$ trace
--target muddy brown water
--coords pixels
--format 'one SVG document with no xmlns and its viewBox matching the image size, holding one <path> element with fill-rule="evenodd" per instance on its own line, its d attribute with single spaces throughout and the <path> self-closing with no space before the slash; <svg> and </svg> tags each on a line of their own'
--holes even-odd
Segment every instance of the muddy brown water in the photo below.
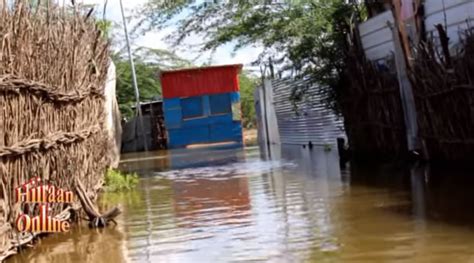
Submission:
<svg viewBox="0 0 474 263">
<path fill-rule="evenodd" d="M 319 149 L 308 150 L 296 147 L 271 150 L 271 158 L 255 147 L 244 149 L 199 149 L 127 155 L 123 157 L 122 169 L 137 172 L 142 178 L 135 192 L 102 195 L 100 203 L 103 210 L 119 204 L 124 212 L 118 219 L 118 226 L 100 230 L 89 230 L 86 226 L 76 227 L 70 232 L 47 237 L 40 240 L 37 245 L 7 260 L 11 262 L 218 262 L 250 261 L 255 262 L 474 262 L 474 173 L 446 171 L 423 166 L 405 167 L 390 165 L 369 168 L 353 167 L 340 168 L 336 152 Z"/>
</svg>

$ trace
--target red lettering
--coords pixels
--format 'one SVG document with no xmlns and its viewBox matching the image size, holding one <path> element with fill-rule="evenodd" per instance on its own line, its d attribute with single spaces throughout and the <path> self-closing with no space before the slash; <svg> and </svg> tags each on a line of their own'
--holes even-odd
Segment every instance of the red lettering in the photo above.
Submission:
<svg viewBox="0 0 474 263">
<path fill-rule="evenodd" d="M 25 214 L 21 214 L 17 219 L 16 222 L 16 226 L 18 231 L 21 232 L 26 232 L 30 231 L 31 224 L 31 220 L 29 216 Z"/>
</svg>

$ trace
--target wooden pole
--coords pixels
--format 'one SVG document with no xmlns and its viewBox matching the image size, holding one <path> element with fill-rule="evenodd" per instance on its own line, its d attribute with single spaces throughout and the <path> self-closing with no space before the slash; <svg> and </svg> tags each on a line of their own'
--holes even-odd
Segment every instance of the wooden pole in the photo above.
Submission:
<svg viewBox="0 0 474 263">
<path fill-rule="evenodd" d="M 418 127 L 415 102 L 411 83 L 408 77 L 407 68 L 407 64 L 402 42 L 399 33 L 398 26 L 391 24 L 393 23 L 388 22 L 388 26 L 392 29 L 393 34 L 393 38 L 395 49 L 395 60 L 397 72 L 400 91 L 401 100 L 403 109 L 406 129 L 408 149 L 409 151 L 413 151 L 419 149 Z"/>
</svg>

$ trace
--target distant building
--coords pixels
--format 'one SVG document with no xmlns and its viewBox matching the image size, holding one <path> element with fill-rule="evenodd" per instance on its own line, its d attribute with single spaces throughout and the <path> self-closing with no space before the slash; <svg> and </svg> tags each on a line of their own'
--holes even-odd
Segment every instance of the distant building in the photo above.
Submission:
<svg viewBox="0 0 474 263">
<path fill-rule="evenodd" d="M 166 126 L 168 133 L 168 148 L 181 148 L 193 144 L 202 144 L 222 142 L 235 142 L 242 145 L 242 132 L 240 99 L 238 75 L 243 65 L 226 65 L 185 69 L 160 72 L 163 96 L 163 106 Z"/>
<path fill-rule="evenodd" d="M 167 149 L 167 135 L 166 128 L 164 123 L 163 106 L 162 100 L 155 100 L 157 101 L 143 102 L 140 105 L 143 116 L 143 127 L 145 136 L 143 136 L 140 125 L 139 119 L 135 117 L 123 124 L 122 147 L 122 153 L 135 152 L 142 152 L 146 148 L 149 150 L 154 150 Z M 145 141 L 147 146 L 145 148 Z"/>
</svg>

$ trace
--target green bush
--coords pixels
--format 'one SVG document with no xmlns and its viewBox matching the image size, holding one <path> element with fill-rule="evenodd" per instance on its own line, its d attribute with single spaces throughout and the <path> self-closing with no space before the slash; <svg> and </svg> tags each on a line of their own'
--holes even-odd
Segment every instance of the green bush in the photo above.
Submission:
<svg viewBox="0 0 474 263">
<path fill-rule="evenodd" d="M 130 174 L 124 173 L 123 172 L 111 169 L 108 169 L 105 178 L 105 190 L 108 192 L 120 192 L 127 191 L 131 190 L 135 188 L 139 181 L 139 179 L 138 175 L 134 173 Z"/>
<path fill-rule="evenodd" d="M 332 150 L 332 145 L 330 144 L 325 144 L 324 147 L 324 151 L 327 152 L 331 152 Z"/>
</svg>

